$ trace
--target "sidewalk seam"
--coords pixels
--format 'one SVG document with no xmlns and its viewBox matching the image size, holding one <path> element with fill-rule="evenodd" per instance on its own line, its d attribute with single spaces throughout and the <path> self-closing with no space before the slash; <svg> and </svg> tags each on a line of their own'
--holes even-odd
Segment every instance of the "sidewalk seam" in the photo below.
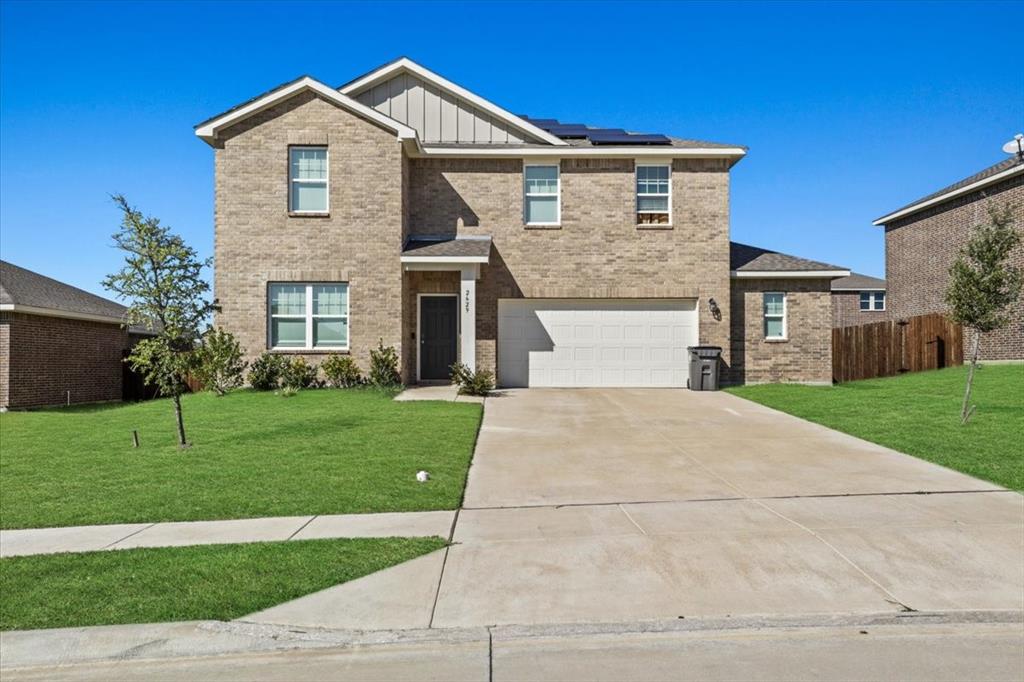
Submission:
<svg viewBox="0 0 1024 682">
<path fill-rule="evenodd" d="M 306 521 L 297 529 L 290 535 L 286 539 L 286 541 L 290 541 L 300 532 L 316 519 L 320 516 L 318 515 L 314 515 Z"/>
<path fill-rule="evenodd" d="M 100 550 L 103 550 L 112 548 L 116 545 L 138 534 L 155 526 L 161 522 L 154 522 L 129 534 L 111 543 L 100 548 Z"/>
</svg>

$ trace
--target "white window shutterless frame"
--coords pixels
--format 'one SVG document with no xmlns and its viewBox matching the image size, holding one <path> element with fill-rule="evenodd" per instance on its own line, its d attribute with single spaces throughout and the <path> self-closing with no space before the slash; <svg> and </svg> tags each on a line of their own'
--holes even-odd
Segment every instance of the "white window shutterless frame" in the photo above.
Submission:
<svg viewBox="0 0 1024 682">
<path fill-rule="evenodd" d="M 787 338 L 786 299 L 786 294 L 781 292 L 765 292 L 763 296 L 764 328 L 764 338 L 771 340 L 783 340 Z"/>
<path fill-rule="evenodd" d="M 667 164 L 653 164 L 637 163 L 636 168 L 636 217 L 637 225 L 671 225 L 671 166 Z"/>
<path fill-rule="evenodd" d="M 348 285 L 344 283 L 273 283 L 268 286 L 268 345 L 273 350 L 349 350 L 349 316 Z"/>
<path fill-rule="evenodd" d="M 860 300 L 859 307 L 861 311 L 885 311 L 885 292 L 879 291 L 864 291 L 860 293 Z"/>
<path fill-rule="evenodd" d="M 526 163 L 524 167 L 524 222 L 528 225 L 560 225 L 560 169 L 558 164 L 540 164 Z"/>
<path fill-rule="evenodd" d="M 289 150 L 289 212 L 294 213 L 320 214 L 329 212 L 329 174 L 328 151 L 326 147 L 292 146 Z"/>
</svg>

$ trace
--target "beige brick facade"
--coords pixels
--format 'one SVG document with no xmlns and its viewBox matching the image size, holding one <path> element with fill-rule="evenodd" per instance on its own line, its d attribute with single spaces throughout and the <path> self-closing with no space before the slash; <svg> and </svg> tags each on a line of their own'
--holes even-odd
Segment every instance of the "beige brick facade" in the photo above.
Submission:
<svg viewBox="0 0 1024 682">
<path fill-rule="evenodd" d="M 733 364 L 731 382 L 736 383 L 796 382 L 815 383 L 830 383 L 832 379 L 831 321 L 831 294 L 828 279 L 738 279 L 733 281 L 732 314 L 732 342 Z M 764 292 L 782 292 L 786 293 L 787 340 L 765 340 L 763 298 Z"/>
<path fill-rule="evenodd" d="M 886 311 L 860 310 L 860 291 L 832 291 L 832 323 L 834 328 L 863 325 L 888 319 Z"/>
<path fill-rule="evenodd" d="M 971 227 L 987 220 L 987 206 L 990 202 L 998 206 L 1008 202 L 1016 207 L 1016 228 L 1024 233 L 1024 174 L 1016 176 L 979 191 L 964 195 L 886 224 L 886 278 L 888 286 L 888 316 L 895 319 L 946 311 L 944 297 L 949 278 L 948 270 L 968 238 Z M 1011 323 L 1007 328 L 984 336 L 981 345 L 981 358 L 989 360 L 1024 359 L 1024 302 L 1019 301 L 1011 312 Z M 1018 267 L 1024 268 L 1024 243 L 1013 252 L 1011 262 Z"/>
</svg>

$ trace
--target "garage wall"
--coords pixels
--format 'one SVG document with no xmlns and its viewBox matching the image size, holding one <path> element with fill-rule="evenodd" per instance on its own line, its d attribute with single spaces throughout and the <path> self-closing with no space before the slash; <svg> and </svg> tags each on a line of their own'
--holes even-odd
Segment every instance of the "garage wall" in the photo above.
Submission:
<svg viewBox="0 0 1024 682">
<path fill-rule="evenodd" d="M 728 381 L 733 384 L 776 382 L 831 383 L 832 371 L 831 333 L 832 321 L 830 279 L 733 279 L 732 284 L 732 366 Z M 785 292 L 787 296 L 787 325 L 788 339 L 784 341 L 765 341 L 763 327 L 763 292 Z"/>
<path fill-rule="evenodd" d="M 728 161 L 711 159 L 676 160 L 673 165 L 672 194 L 673 225 L 668 228 L 637 228 L 635 217 L 635 176 L 633 159 L 566 159 L 561 162 L 562 225 L 554 228 L 526 228 L 523 223 L 522 159 L 412 159 L 409 226 L 412 234 L 493 236 L 494 246 L 489 265 L 482 267 L 477 293 L 477 365 L 496 371 L 497 305 L 498 298 L 697 298 L 700 311 L 700 342 L 722 346 L 729 363 L 729 188 Z M 720 310 L 719 320 L 708 311 L 708 298 L 715 298 Z"/>
</svg>

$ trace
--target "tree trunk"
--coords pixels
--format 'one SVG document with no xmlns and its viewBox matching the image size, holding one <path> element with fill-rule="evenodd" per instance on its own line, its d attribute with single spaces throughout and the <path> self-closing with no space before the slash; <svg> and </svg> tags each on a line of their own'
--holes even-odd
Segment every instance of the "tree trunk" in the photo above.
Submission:
<svg viewBox="0 0 1024 682">
<path fill-rule="evenodd" d="M 189 447 L 186 437 L 184 427 L 181 407 L 180 394 L 176 393 L 173 397 L 173 400 L 175 411 L 179 448 L 183 449 Z"/>
<path fill-rule="evenodd" d="M 980 332 L 973 330 L 974 333 L 973 346 L 970 365 L 961 412 L 961 425 L 965 425 L 969 419 L 974 409 L 974 406 L 969 407 L 970 397 L 972 389 L 974 376 L 979 354 L 980 342 Z"/>
</svg>

